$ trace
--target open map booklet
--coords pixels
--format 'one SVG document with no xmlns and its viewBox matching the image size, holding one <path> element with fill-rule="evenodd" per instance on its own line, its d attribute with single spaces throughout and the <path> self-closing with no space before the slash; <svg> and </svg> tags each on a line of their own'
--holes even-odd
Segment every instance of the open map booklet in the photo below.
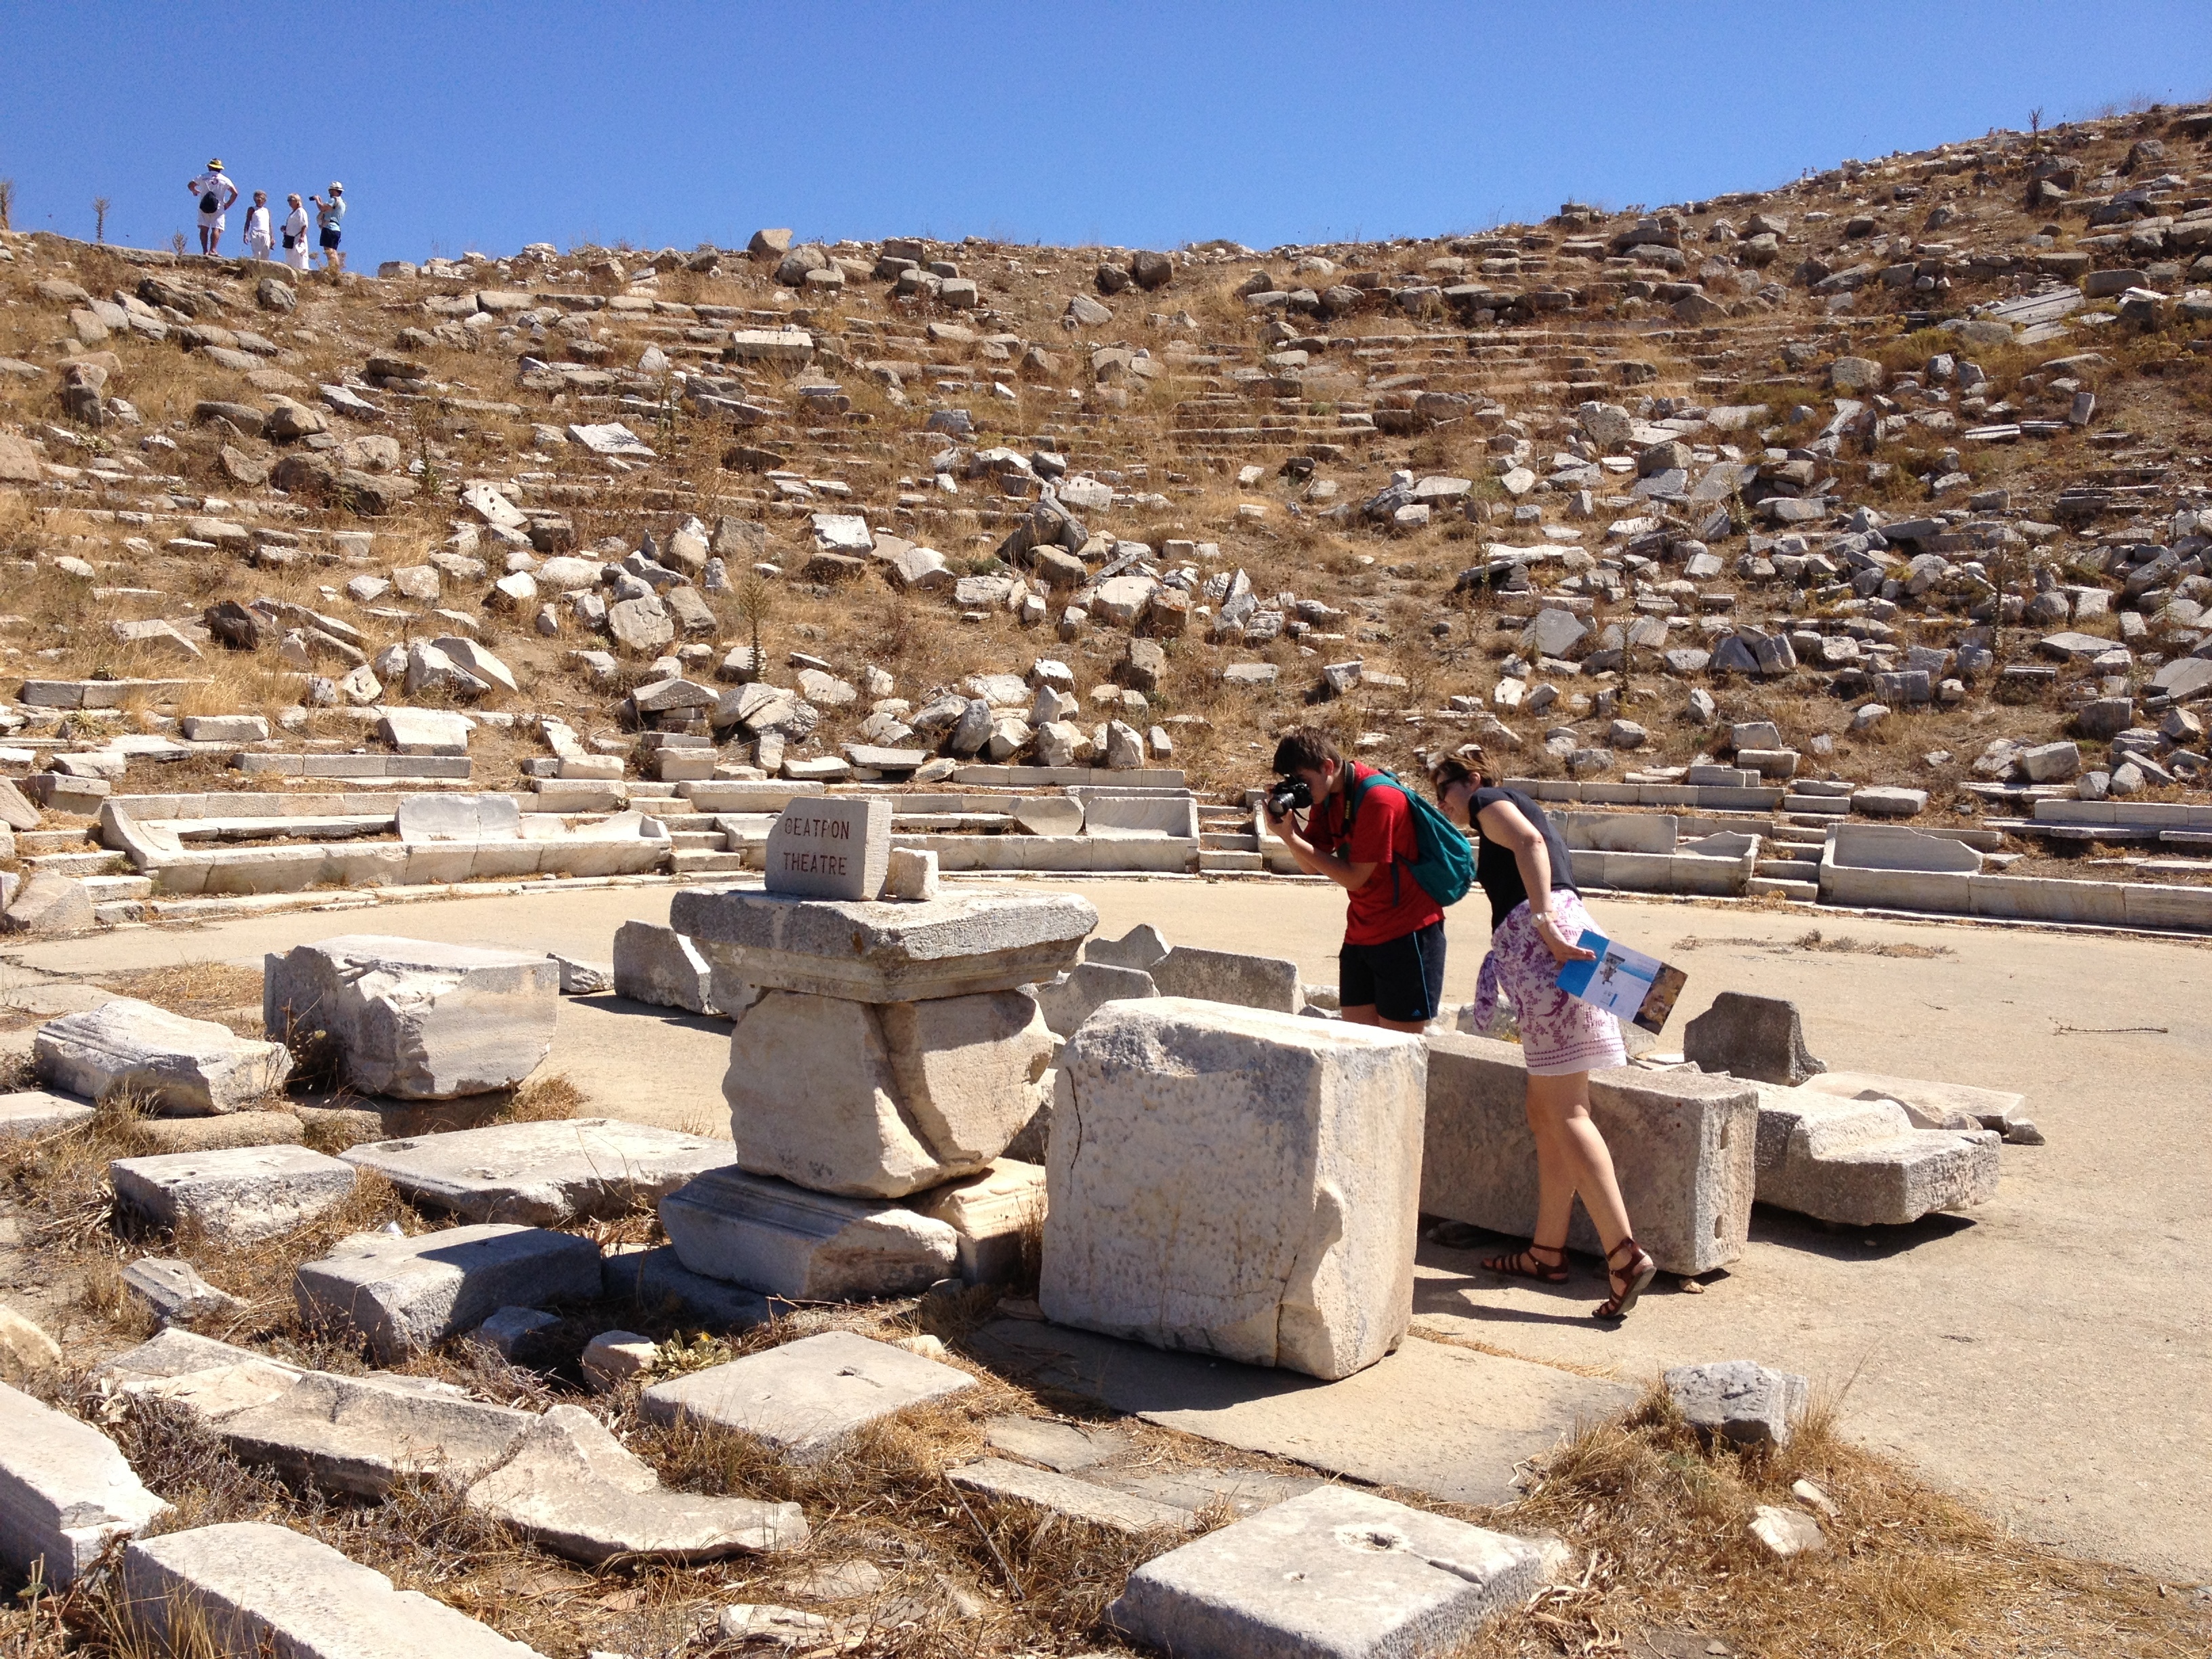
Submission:
<svg viewBox="0 0 2212 1659">
<path fill-rule="evenodd" d="M 1568 994 L 1655 1034 L 1662 1030 L 1686 981 L 1686 973 L 1650 956 L 1615 943 L 1592 931 L 1584 931 L 1577 943 L 1597 954 L 1595 960 L 1571 962 L 1561 967 L 1554 982 Z"/>
</svg>

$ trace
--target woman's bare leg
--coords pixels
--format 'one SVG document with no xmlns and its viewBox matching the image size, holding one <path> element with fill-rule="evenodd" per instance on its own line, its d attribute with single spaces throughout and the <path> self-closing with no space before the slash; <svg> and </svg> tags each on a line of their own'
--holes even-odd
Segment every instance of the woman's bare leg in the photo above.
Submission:
<svg viewBox="0 0 2212 1659">
<path fill-rule="evenodd" d="M 1632 1232 L 1607 1146 L 1589 1116 L 1589 1073 L 1585 1072 L 1555 1077 L 1530 1077 L 1528 1081 L 1527 1113 L 1538 1150 L 1540 1194 L 1536 1238 L 1565 1239 L 1573 1199 L 1579 1194 L 1596 1228 L 1601 1245 L 1609 1252 Z"/>
</svg>

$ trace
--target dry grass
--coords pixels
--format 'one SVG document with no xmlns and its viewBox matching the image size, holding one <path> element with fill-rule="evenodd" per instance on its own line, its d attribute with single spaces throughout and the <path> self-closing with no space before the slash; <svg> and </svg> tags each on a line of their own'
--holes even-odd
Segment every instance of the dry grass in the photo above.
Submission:
<svg viewBox="0 0 2212 1659">
<path fill-rule="evenodd" d="M 1894 941 L 1861 941 L 1848 934 L 1828 938 L 1817 927 L 1790 940 L 1763 939 L 1747 937 L 1686 937 L 1673 948 L 1682 954 L 1709 947 L 1743 947 L 1779 953 L 1805 951 L 1833 954 L 1863 954 L 1899 958 L 1929 959 L 1956 955 L 1952 947 Z"/>
<path fill-rule="evenodd" d="M 2010 1537 L 1987 1517 L 1840 1435 L 1834 1405 L 1816 1406 L 1786 1450 L 1764 1455 L 1703 1445 L 1656 1388 L 1626 1419 L 1587 1429 L 1547 1464 L 1526 1498 L 1493 1514 L 1493 1523 L 1520 1532 L 1554 1531 L 1569 1541 L 1585 1569 L 1577 1581 L 1498 1620 L 1457 1659 L 1625 1651 L 1641 1633 L 1687 1632 L 1765 1659 L 1899 1659 L 1955 1656 L 2179 1659 L 2203 1654 L 2212 1639 L 2212 1611 L 2126 1569 L 2074 1561 Z M 1838 1506 L 1826 1551 L 1773 1563 L 1745 1530 L 1758 1504 L 1805 1509 L 1790 1489 L 1808 1480 Z"/>
<path fill-rule="evenodd" d="M 253 1007 L 257 1037 L 264 976 L 261 969 L 216 962 L 194 962 L 139 969 L 100 974 L 91 982 L 119 996 L 149 1002 L 181 1016 L 203 1020 L 219 1020 L 225 1015 L 249 1006 Z"/>
</svg>

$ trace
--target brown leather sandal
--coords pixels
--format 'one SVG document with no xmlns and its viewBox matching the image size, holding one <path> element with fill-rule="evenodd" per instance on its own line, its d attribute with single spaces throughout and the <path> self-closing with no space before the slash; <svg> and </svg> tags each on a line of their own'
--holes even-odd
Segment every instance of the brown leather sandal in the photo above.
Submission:
<svg viewBox="0 0 2212 1659">
<path fill-rule="evenodd" d="M 1480 1264 L 1484 1270 L 1510 1278 L 1523 1278 L 1547 1284 L 1564 1284 L 1571 1278 L 1565 1265 L 1565 1246 L 1543 1246 L 1534 1242 L 1517 1253 L 1484 1259 Z M 1545 1262 L 1539 1252 L 1557 1256 L 1557 1261 Z"/>
<path fill-rule="evenodd" d="M 1623 1318 L 1633 1307 L 1659 1272 L 1655 1261 L 1641 1249 L 1632 1237 L 1626 1237 L 1606 1254 L 1609 1285 L 1625 1285 L 1625 1289 L 1618 1289 L 1594 1311 L 1594 1317 L 1605 1321 Z M 1626 1267 L 1614 1267 L 1614 1257 L 1625 1249 L 1631 1253 Z"/>
</svg>

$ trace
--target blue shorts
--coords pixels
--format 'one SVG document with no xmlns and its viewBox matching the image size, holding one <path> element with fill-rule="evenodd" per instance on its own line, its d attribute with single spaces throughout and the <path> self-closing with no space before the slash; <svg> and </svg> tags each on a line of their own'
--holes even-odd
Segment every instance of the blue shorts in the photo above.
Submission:
<svg viewBox="0 0 2212 1659">
<path fill-rule="evenodd" d="M 1376 945 L 1363 945 L 1346 942 L 1340 951 L 1340 1007 L 1373 1006 L 1378 1017 L 1401 1023 L 1427 1022 L 1436 1018 L 1441 1008 L 1446 951 L 1443 922 L 1440 920 L 1407 935 Z"/>
</svg>

